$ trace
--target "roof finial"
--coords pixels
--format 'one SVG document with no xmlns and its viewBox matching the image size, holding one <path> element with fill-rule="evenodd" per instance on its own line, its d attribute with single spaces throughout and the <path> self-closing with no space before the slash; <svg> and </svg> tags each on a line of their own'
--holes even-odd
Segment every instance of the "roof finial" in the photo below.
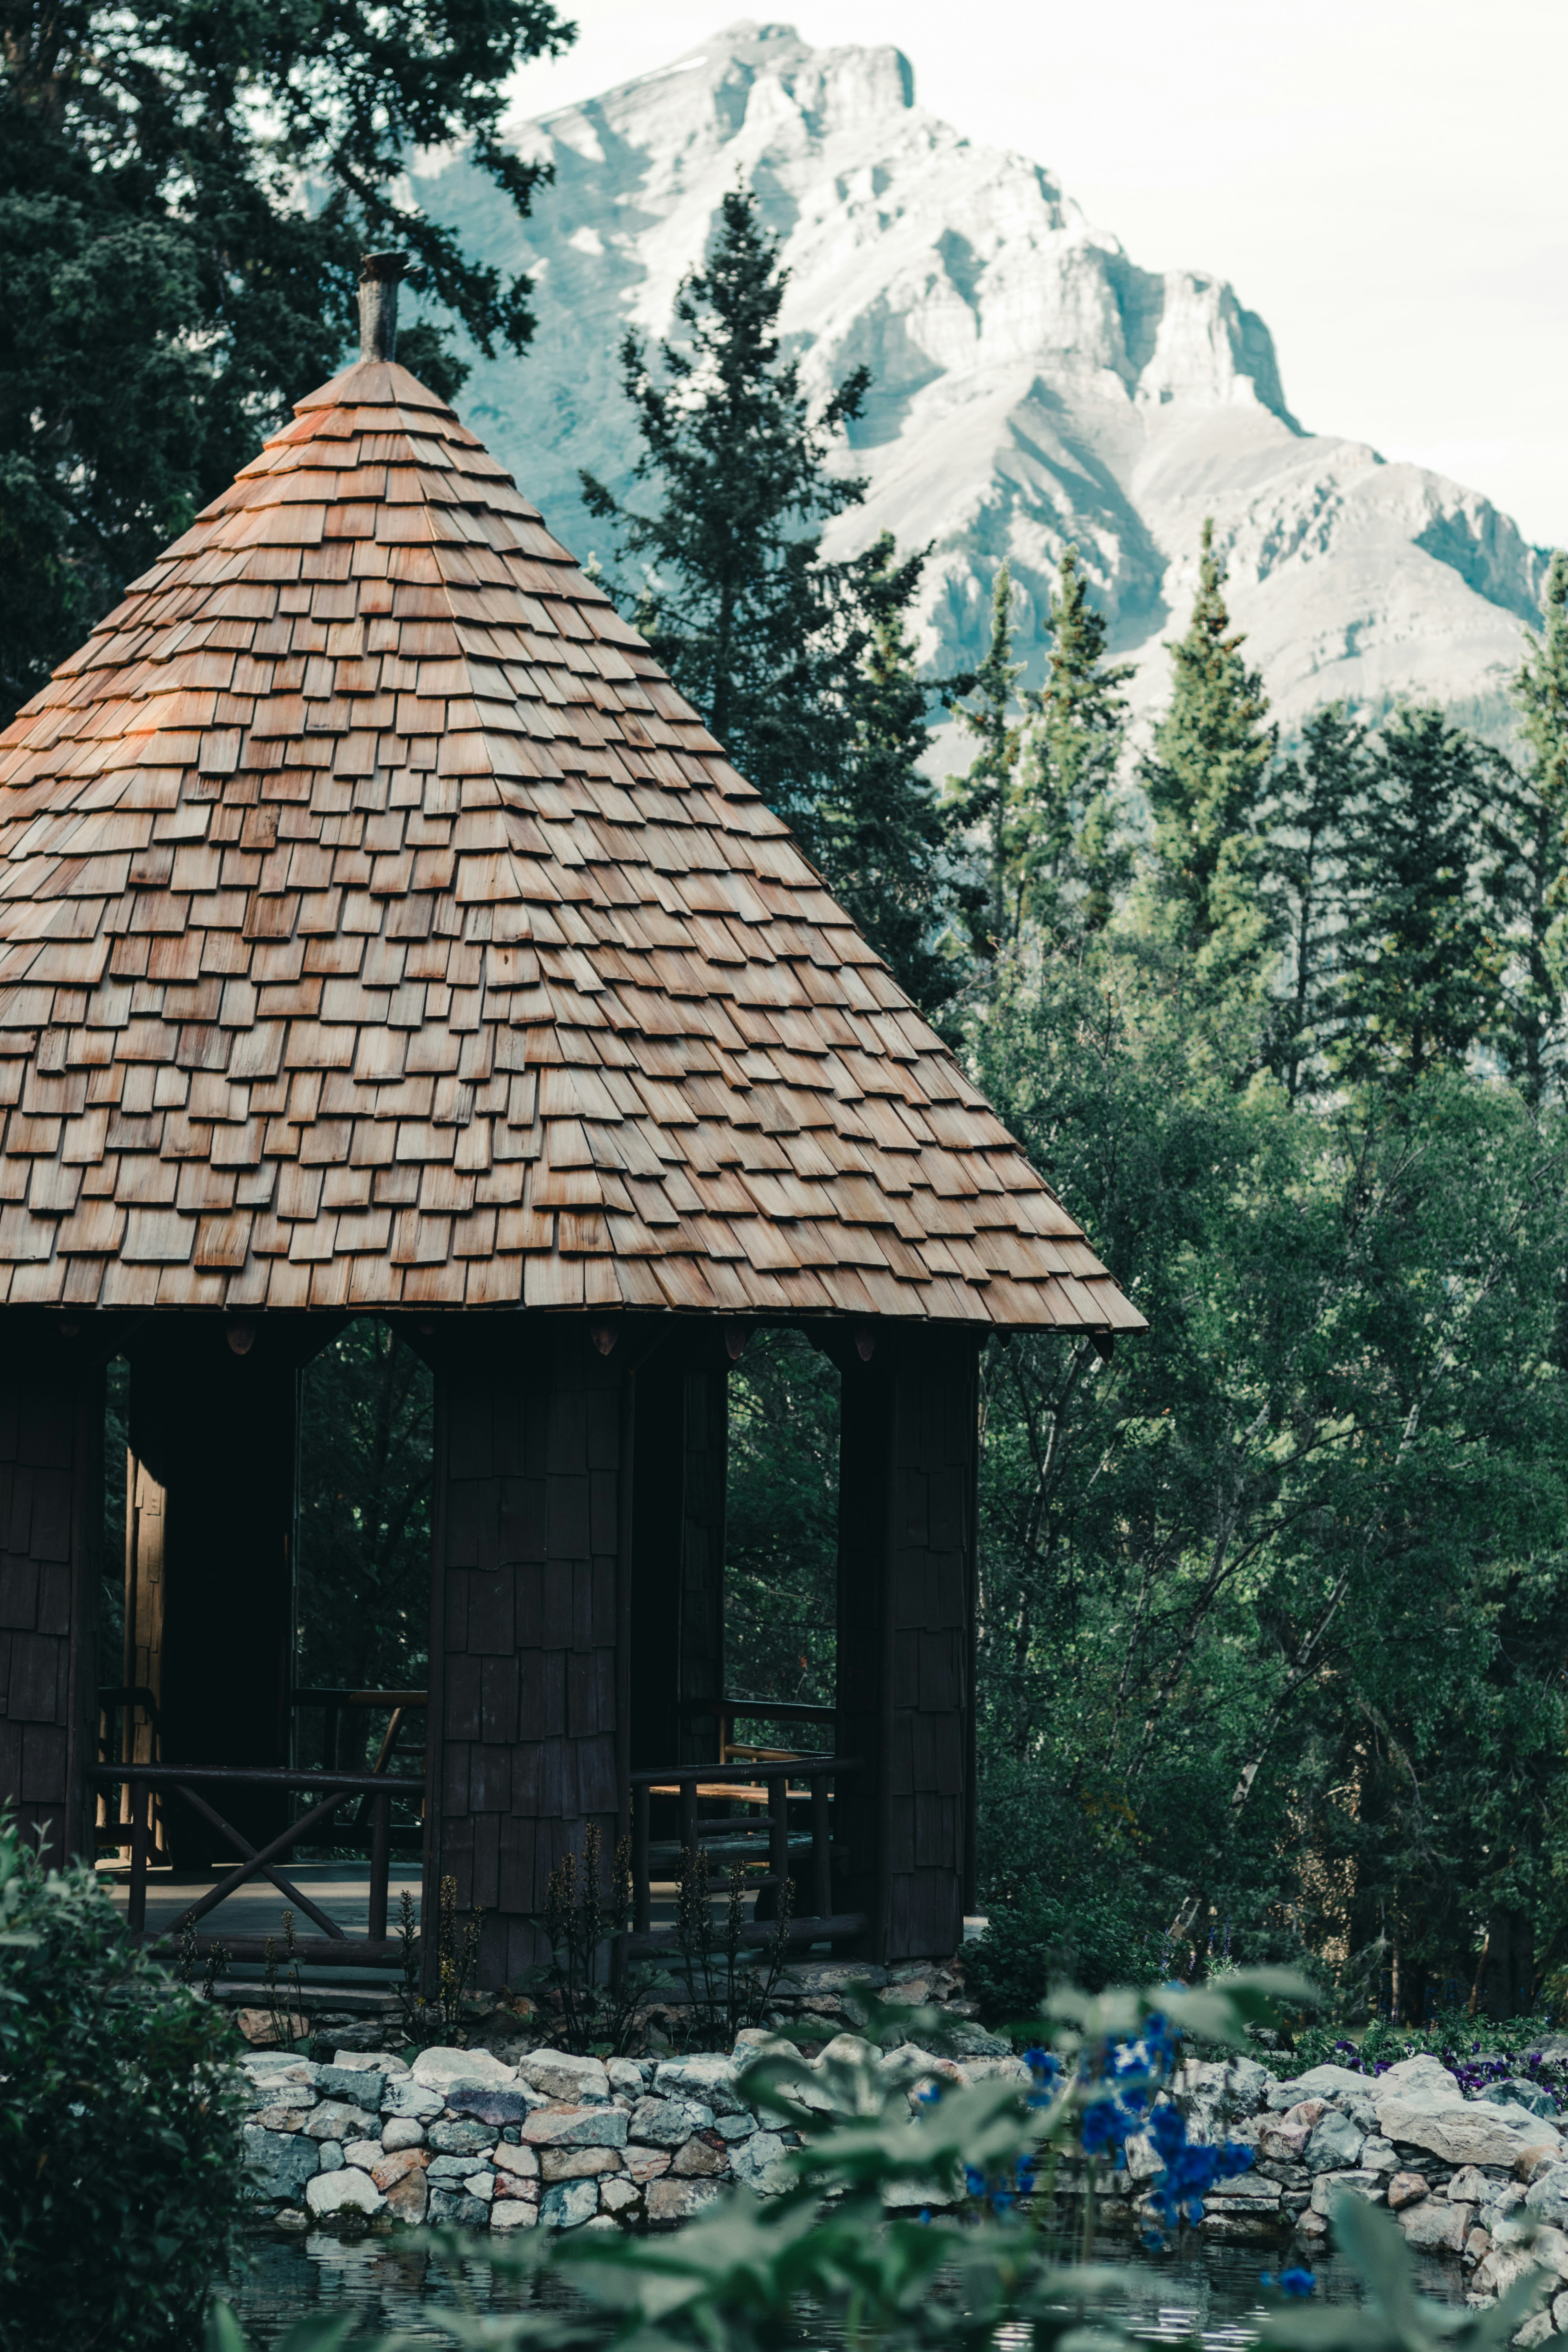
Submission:
<svg viewBox="0 0 1568 2352">
<path fill-rule="evenodd" d="M 361 361 L 393 361 L 395 351 L 398 284 L 408 269 L 408 256 L 401 251 L 365 254 L 362 258 L 358 290 L 361 336 Z"/>
</svg>

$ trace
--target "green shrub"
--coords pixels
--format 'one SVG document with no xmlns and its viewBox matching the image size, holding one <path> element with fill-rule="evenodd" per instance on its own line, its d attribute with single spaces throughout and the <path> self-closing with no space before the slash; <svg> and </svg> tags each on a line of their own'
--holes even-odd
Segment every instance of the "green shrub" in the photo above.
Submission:
<svg viewBox="0 0 1568 2352">
<path fill-rule="evenodd" d="M 1067 1979 L 1095 1993 L 1115 1981 L 1132 1981 L 1151 1972 L 1148 1926 L 1133 1903 L 1100 1894 L 1072 1899 L 1035 1884 L 994 1905 L 985 1935 L 963 1949 L 965 1980 L 987 2022 L 1026 2019 L 1037 2014 L 1051 1983 Z"/>
<path fill-rule="evenodd" d="M 222 2277 L 236 2251 L 242 2200 L 240 2100 L 230 2065 L 237 2048 L 232 2026 L 131 1943 L 110 1898 L 89 1868 L 47 1873 L 10 1821 L 0 1816 L 0 2346 L 117 2352 L 176 2346 L 193 2337 L 210 2286 Z"/>
</svg>

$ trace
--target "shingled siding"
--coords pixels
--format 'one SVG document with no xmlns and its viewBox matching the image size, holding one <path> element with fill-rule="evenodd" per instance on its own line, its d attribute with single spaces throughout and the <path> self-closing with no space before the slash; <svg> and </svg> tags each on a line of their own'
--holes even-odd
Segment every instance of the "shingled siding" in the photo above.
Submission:
<svg viewBox="0 0 1568 2352">
<path fill-rule="evenodd" d="M 0 1319 L 0 1801 L 15 1801 L 26 1835 L 47 1822 L 51 1860 L 92 1848 L 80 1775 L 91 1750 L 96 1697 L 92 1615 L 101 1513 L 102 1368 L 26 1318 Z"/>
<path fill-rule="evenodd" d="M 838 1653 L 838 1749 L 867 1760 L 844 1812 L 845 1876 L 840 1902 L 868 1915 L 871 1956 L 889 1960 L 944 1954 L 958 1948 L 969 1872 L 973 1770 L 973 1643 L 977 1453 L 976 1349 L 964 1335 L 904 1331 L 880 1334 L 868 1366 L 844 1350 Z"/>
<path fill-rule="evenodd" d="M 482 1981 L 495 1987 L 547 1955 L 530 1916 L 542 1912 L 549 1873 L 567 1849 L 579 1851 L 590 1818 L 613 1845 L 621 1805 L 616 1748 L 616 1675 L 623 1415 L 620 1370 L 599 1356 L 579 1318 L 518 1321 L 488 1344 L 471 1330 L 458 1359 L 441 1362 L 437 1381 L 437 1513 L 431 1670 L 434 1833 L 426 1889 L 426 1916 L 433 1916 L 441 1876 L 455 1877 L 459 1909 L 483 1908 Z"/>
</svg>

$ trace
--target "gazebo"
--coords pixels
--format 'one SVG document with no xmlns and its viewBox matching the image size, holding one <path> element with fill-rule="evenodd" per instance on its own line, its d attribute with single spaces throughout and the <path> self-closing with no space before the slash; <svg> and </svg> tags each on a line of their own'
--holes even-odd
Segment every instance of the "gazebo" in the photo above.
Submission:
<svg viewBox="0 0 1568 2352">
<path fill-rule="evenodd" d="M 631 628 L 452 410 L 390 358 L 395 265 L 371 257 L 365 356 L 310 397 L 0 737 L 0 1787 L 58 1853 L 91 1852 L 100 1689 L 123 1685 L 132 1728 L 110 1766 L 142 1765 L 124 1833 L 145 1863 L 151 1791 L 197 1841 L 216 1819 L 247 1871 L 274 1871 L 292 1835 L 289 1791 L 325 1803 L 342 1778 L 299 1773 L 289 1746 L 297 1372 L 354 1315 L 387 1317 L 435 1368 L 436 1461 L 424 1839 L 426 1911 L 441 1877 L 484 1914 L 483 1978 L 497 1985 L 536 1956 L 546 1875 L 589 1824 L 647 1842 L 649 1789 L 677 1790 L 682 1834 L 696 1835 L 722 1712 L 725 1377 L 756 1324 L 796 1325 L 842 1368 L 836 1771 L 818 1777 L 810 1864 L 795 1877 L 795 1934 L 881 1959 L 948 1954 L 958 1943 L 973 1862 L 978 1349 L 988 1336 L 1028 1328 L 1110 1340 L 1142 1323 L 1062 1206 Z M 102 1566 L 104 1364 L 124 1355 L 132 1379 L 126 1656 L 100 1656 L 94 1624 Z M 386 1802 L 374 1799 L 383 1888 L 368 1940 L 325 1933 L 313 1955 L 385 1954 Z M 791 1870 L 788 1797 L 769 1811 L 775 1880 Z"/>
</svg>

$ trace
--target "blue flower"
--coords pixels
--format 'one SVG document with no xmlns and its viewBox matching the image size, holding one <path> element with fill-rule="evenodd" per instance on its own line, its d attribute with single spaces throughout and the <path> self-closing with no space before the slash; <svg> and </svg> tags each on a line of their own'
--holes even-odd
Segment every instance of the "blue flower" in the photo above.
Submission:
<svg viewBox="0 0 1568 2352">
<path fill-rule="evenodd" d="M 1315 2277 L 1310 2271 L 1301 2267 L 1291 2267 L 1285 2270 L 1276 2278 L 1273 2273 L 1260 2273 L 1260 2284 L 1266 2288 L 1276 2288 L 1288 2298 L 1308 2298 L 1315 2290 Z"/>
<path fill-rule="evenodd" d="M 966 2192 L 972 2196 L 979 2196 L 984 2194 L 985 2185 L 985 2178 L 982 2170 L 973 2166 L 965 2166 L 964 2178 Z"/>
</svg>

